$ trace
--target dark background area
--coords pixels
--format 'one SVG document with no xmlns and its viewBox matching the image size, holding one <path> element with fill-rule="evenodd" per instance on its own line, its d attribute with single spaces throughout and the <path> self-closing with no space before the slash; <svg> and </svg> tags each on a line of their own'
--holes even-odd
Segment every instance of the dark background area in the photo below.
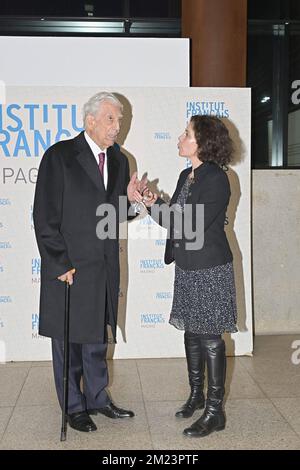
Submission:
<svg viewBox="0 0 300 470">
<path fill-rule="evenodd" d="M 17 15 L 40 16 L 71 17 L 81 17 L 88 16 L 88 10 L 91 14 L 91 9 L 87 5 L 93 6 L 92 12 L 94 17 L 121 17 L 125 16 L 138 17 L 170 17 L 179 18 L 181 15 L 181 0 L 153 0 L 149 1 L 135 0 L 94 0 L 89 1 L 77 0 L 64 0 L 60 1 L 54 0 L 50 2 L 33 0 L 22 1 L 1 0 L 0 7 L 0 15 Z"/>
<path fill-rule="evenodd" d="M 247 86 L 252 87 L 252 168 L 278 168 L 300 167 L 300 141 L 299 148 L 291 143 L 295 140 L 289 129 L 290 118 L 298 118 L 300 105 L 292 103 L 291 97 L 293 92 L 292 83 L 296 80 L 300 80 L 300 0 L 248 0 L 248 39 L 247 62 Z M 60 35 L 135 36 L 180 37 L 181 0 L 60 0 L 46 1 L 30 0 L 24 1 L 0 0 L 0 35 Z M 91 34 L 87 27 L 71 28 L 67 18 L 82 19 L 89 25 L 89 20 L 114 18 L 122 20 L 118 30 L 108 29 Z M 41 29 L 42 17 L 53 18 L 60 22 L 59 29 L 50 27 Z M 136 28 L 129 26 L 123 29 L 123 21 L 128 18 L 141 19 Z M 28 23 L 25 30 L 20 29 L 20 25 L 27 21 L 24 17 L 37 17 L 32 23 Z M 151 28 L 147 27 L 145 21 L 151 20 Z"/>
</svg>

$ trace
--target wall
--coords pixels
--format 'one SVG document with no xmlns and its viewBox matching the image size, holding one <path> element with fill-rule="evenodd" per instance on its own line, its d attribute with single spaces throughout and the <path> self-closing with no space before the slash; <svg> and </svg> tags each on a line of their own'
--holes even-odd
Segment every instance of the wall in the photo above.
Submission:
<svg viewBox="0 0 300 470">
<path fill-rule="evenodd" d="M 253 299 L 255 334 L 279 334 L 300 332 L 300 318 L 299 314 L 300 298 L 300 170 L 252 170 L 253 208 L 253 284 L 254 294 Z"/>
</svg>

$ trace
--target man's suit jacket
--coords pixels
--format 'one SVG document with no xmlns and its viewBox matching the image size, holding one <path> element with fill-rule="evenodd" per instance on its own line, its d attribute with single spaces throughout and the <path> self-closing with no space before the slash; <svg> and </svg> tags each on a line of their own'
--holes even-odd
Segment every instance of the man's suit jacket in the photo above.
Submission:
<svg viewBox="0 0 300 470">
<path fill-rule="evenodd" d="M 232 261 L 232 255 L 224 229 L 226 211 L 230 197 L 230 188 L 228 179 L 226 174 L 217 164 L 210 162 L 205 162 L 194 170 L 194 182 L 190 187 L 186 203 L 191 205 L 191 223 L 194 232 L 196 225 L 195 217 L 194 219 L 196 204 L 204 204 L 204 243 L 202 249 L 190 250 L 187 249 L 187 243 L 191 243 L 194 239 L 188 239 L 184 236 L 180 239 L 175 239 L 174 234 L 175 229 L 172 223 L 168 233 L 165 252 L 165 263 L 168 264 L 175 261 L 178 266 L 185 270 L 196 270 L 224 264 L 228 262 Z M 176 203 L 179 194 L 188 176 L 191 172 L 191 168 L 187 168 L 181 172 L 177 184 L 176 189 L 170 201 L 170 206 Z M 153 218 L 162 225 L 162 216 L 156 217 L 154 214 Z M 160 206 L 165 203 L 160 197 L 157 202 Z M 185 215 L 183 211 L 182 216 L 184 220 Z"/>
<path fill-rule="evenodd" d="M 64 283 L 56 278 L 74 267 L 76 272 L 71 290 L 70 313 L 70 342 L 87 343 L 106 342 L 106 324 L 110 323 L 114 337 L 116 331 L 119 285 L 119 249 L 118 238 L 100 240 L 96 234 L 96 226 L 100 219 L 96 214 L 96 209 L 100 204 L 109 203 L 114 206 L 118 218 L 119 196 L 126 196 L 129 179 L 129 167 L 127 158 L 121 153 L 117 145 L 107 148 L 108 176 L 108 183 L 106 191 L 94 156 L 82 133 L 73 139 L 56 143 L 45 152 L 40 165 L 36 187 L 33 215 L 36 235 L 41 257 L 40 335 L 48 336 L 59 339 L 63 339 Z"/>
</svg>

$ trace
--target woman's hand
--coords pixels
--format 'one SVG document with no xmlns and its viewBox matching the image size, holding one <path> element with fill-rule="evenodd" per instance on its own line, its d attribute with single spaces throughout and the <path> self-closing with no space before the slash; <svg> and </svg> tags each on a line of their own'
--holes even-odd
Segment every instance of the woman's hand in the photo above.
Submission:
<svg viewBox="0 0 300 470">
<path fill-rule="evenodd" d="M 135 191 L 133 195 L 136 202 L 140 203 L 140 202 L 144 204 L 147 207 L 151 207 L 156 201 L 158 197 L 157 194 L 154 193 L 149 190 L 150 189 L 146 187 L 142 192 L 142 193 L 138 191 Z"/>
</svg>

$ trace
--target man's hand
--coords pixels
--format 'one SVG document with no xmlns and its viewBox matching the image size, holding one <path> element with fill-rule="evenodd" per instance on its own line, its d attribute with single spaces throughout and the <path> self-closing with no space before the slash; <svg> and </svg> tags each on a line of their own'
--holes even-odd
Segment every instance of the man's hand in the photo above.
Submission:
<svg viewBox="0 0 300 470">
<path fill-rule="evenodd" d="M 137 191 L 141 194 L 142 194 L 146 187 L 148 182 L 147 177 L 143 177 L 140 181 L 137 176 L 137 172 L 134 172 L 127 187 L 127 192 L 128 200 L 131 202 L 135 202 L 135 198 L 134 195 L 135 191 Z"/>
<path fill-rule="evenodd" d="M 66 281 L 71 285 L 73 284 L 73 274 L 74 274 L 76 270 L 73 267 L 73 269 L 69 271 L 58 277 L 59 280 L 63 282 L 67 282 Z"/>
</svg>

